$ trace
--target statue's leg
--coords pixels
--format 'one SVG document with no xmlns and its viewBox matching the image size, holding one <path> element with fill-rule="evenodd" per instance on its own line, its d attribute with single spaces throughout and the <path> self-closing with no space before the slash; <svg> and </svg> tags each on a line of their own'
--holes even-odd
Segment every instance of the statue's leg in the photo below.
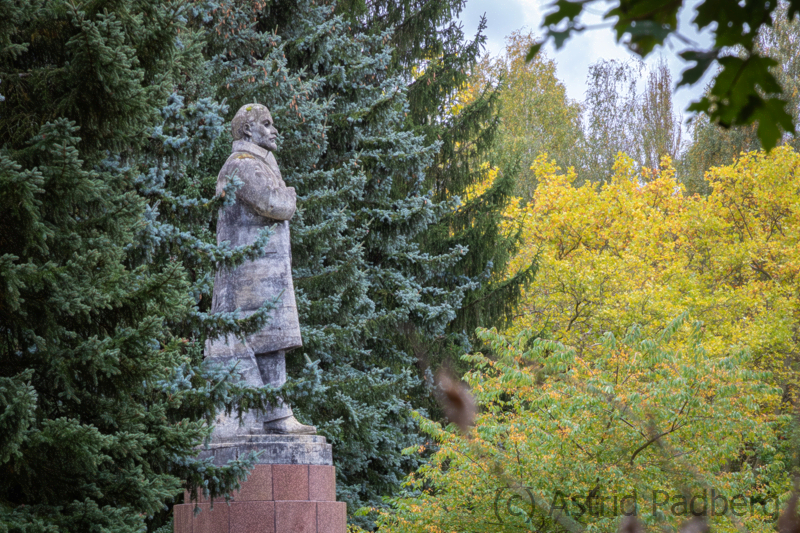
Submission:
<svg viewBox="0 0 800 533">
<path fill-rule="evenodd" d="M 260 373 L 262 382 L 266 385 L 270 385 L 274 387 L 281 387 L 286 381 L 285 350 L 278 351 L 260 354 L 256 354 L 256 359 Z M 263 422 L 269 422 L 275 420 L 292 416 L 293 412 L 288 405 L 281 401 L 279 405 L 271 406 L 264 413 L 262 417 Z"/>
<path fill-rule="evenodd" d="M 264 412 L 262 416 L 264 432 L 272 434 L 287 434 L 312 435 L 316 433 L 316 427 L 302 424 L 296 420 L 291 409 L 285 402 L 281 401 L 279 405 L 272 406 Z M 282 386 L 286 381 L 285 350 L 261 354 L 257 354 L 256 359 L 263 383 L 278 387 Z"/>
<path fill-rule="evenodd" d="M 261 386 L 261 378 L 259 369 L 252 349 L 242 343 L 232 334 L 221 338 L 207 341 L 205 353 L 208 360 L 222 366 L 236 366 L 236 381 L 254 387 Z M 262 423 L 253 410 L 244 411 L 240 419 L 235 410 L 230 415 L 220 411 L 217 415 L 213 438 L 218 440 L 234 437 L 240 435 L 257 434 L 263 432 Z"/>
</svg>

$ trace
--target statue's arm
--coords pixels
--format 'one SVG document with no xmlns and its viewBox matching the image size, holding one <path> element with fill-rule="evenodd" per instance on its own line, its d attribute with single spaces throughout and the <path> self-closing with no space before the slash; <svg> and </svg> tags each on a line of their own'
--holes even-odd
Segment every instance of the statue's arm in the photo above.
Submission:
<svg viewBox="0 0 800 533">
<path fill-rule="evenodd" d="M 296 194 L 293 187 L 286 187 L 278 183 L 258 165 L 253 165 L 247 172 L 243 172 L 241 178 L 244 183 L 243 187 L 237 192 L 237 197 L 257 214 L 278 220 L 290 220 L 296 211 Z"/>
</svg>

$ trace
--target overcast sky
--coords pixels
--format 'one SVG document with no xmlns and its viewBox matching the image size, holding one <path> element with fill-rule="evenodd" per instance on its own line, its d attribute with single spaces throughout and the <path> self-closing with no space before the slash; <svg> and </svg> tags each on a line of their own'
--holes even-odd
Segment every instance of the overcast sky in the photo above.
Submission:
<svg viewBox="0 0 800 533">
<path fill-rule="evenodd" d="M 487 51 L 494 56 L 503 54 L 505 37 L 514 31 L 525 28 L 537 32 L 552 0 L 468 0 L 461 17 L 465 33 L 474 36 L 481 16 L 485 14 L 487 18 Z M 627 59 L 637 57 L 622 46 L 615 43 L 613 29 L 605 27 L 588 31 L 567 41 L 562 49 L 556 53 L 551 43 L 545 48 L 546 54 L 556 60 L 558 70 L 557 75 L 564 83 L 570 98 L 583 101 L 586 89 L 586 82 L 589 66 L 601 59 Z M 645 61 L 649 65 L 654 65 L 662 55 L 666 59 L 672 73 L 673 83 L 677 82 L 686 66 L 675 53 L 686 46 L 671 37 L 665 49 L 658 49 Z M 708 30 L 700 34 L 691 22 L 694 15 L 692 7 L 700 0 L 689 0 L 689 6 L 680 13 L 679 31 L 685 36 L 702 45 L 707 45 L 710 41 Z M 680 89 L 675 95 L 675 108 L 686 116 L 685 110 L 691 101 L 701 96 L 708 81 L 708 76 L 692 87 Z M 606 12 L 608 3 L 598 2 L 590 5 L 591 11 L 600 14 Z M 603 22 L 600 15 L 590 15 L 583 21 L 588 24 Z"/>
</svg>

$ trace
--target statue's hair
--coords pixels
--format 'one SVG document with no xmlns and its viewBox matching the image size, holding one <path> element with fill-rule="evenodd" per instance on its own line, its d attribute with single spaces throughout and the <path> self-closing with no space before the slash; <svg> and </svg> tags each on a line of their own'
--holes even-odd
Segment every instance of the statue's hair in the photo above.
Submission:
<svg viewBox="0 0 800 533">
<path fill-rule="evenodd" d="M 261 119 L 266 114 L 270 114 L 269 110 L 266 106 L 259 104 L 254 103 L 244 105 L 238 110 L 231 123 L 232 140 L 240 140 L 244 138 L 244 127 L 246 124 L 255 122 Z"/>
</svg>

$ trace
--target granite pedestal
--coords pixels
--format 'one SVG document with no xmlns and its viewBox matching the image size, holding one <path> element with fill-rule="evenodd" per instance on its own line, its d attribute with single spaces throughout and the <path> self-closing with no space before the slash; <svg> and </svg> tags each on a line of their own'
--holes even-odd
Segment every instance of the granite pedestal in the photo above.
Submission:
<svg viewBox="0 0 800 533">
<path fill-rule="evenodd" d="M 214 500 L 214 508 L 200 493 L 196 503 L 190 503 L 189 493 L 185 495 L 185 503 L 174 507 L 174 533 L 346 533 L 346 503 L 336 501 L 335 468 L 332 464 L 331 445 L 321 436 L 252 435 L 213 442 L 200 456 L 212 457 L 215 464 L 224 464 L 252 451 L 261 451 L 254 469 L 238 491 L 231 495 L 229 504 L 223 499 Z M 201 510 L 195 515 L 195 505 Z"/>
</svg>

